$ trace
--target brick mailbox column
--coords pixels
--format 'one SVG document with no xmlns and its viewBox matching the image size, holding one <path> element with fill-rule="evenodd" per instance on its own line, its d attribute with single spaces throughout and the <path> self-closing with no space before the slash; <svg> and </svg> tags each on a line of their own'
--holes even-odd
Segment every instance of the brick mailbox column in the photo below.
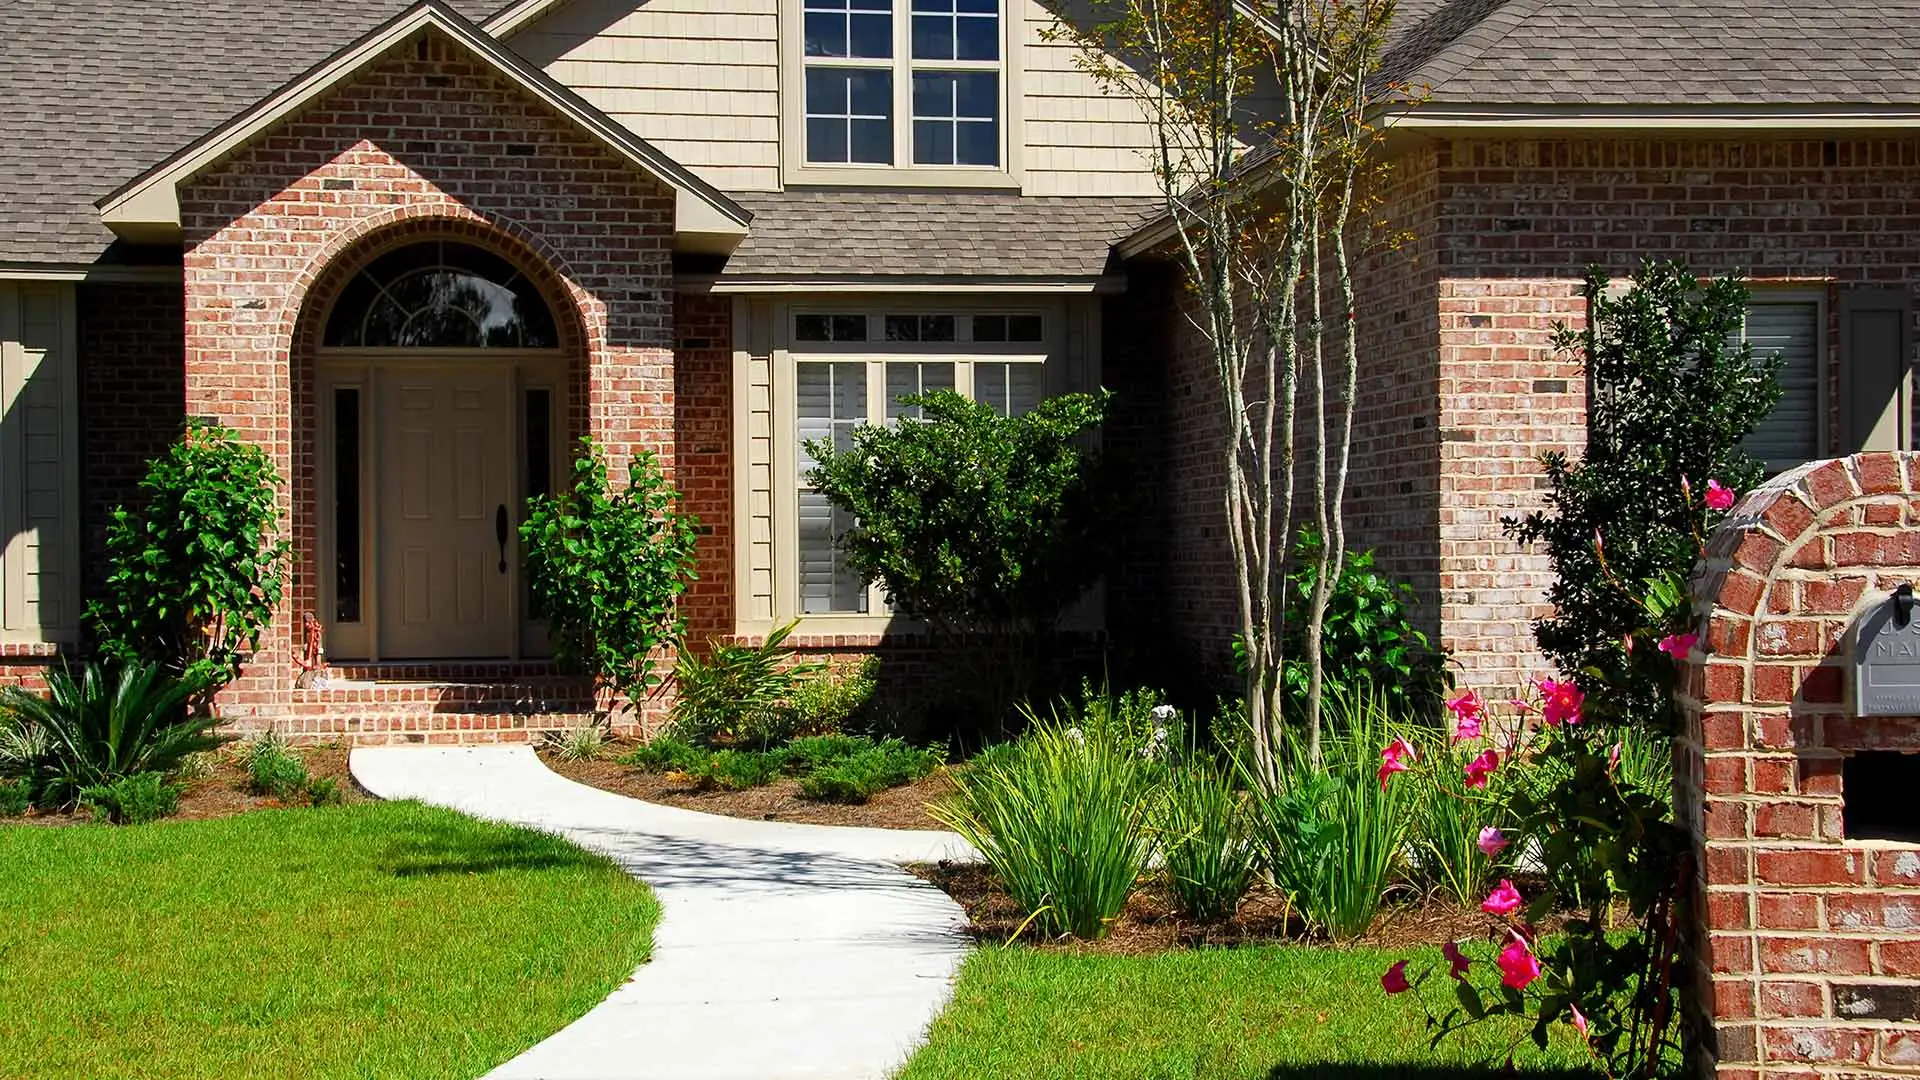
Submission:
<svg viewBox="0 0 1920 1080">
<path fill-rule="evenodd" d="M 1694 1008 L 1708 1071 L 1725 1080 L 1767 1077 L 1920 1076 L 1920 844 L 1887 838 L 1920 819 L 1920 717 L 1857 717 L 1848 706 L 1849 628 L 1902 584 L 1920 582 L 1920 455 L 1881 453 L 1811 464 L 1782 475 L 1747 496 L 1708 541 L 1708 560 L 1695 584 L 1695 596 L 1708 612 L 1707 652 L 1695 651 L 1680 697 L 1686 725 L 1676 751 L 1676 806 L 1694 837 L 1700 870 Z"/>
</svg>

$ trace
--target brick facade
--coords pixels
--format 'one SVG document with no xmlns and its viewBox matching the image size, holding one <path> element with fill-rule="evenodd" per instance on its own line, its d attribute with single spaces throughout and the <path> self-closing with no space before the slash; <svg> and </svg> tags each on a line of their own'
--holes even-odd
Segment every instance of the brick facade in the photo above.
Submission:
<svg viewBox="0 0 1920 1080">
<path fill-rule="evenodd" d="M 1554 448 L 1576 453 L 1584 440 L 1585 386 L 1579 365 L 1550 345 L 1555 323 L 1582 325 L 1581 278 L 1591 264 L 1625 278 L 1645 259 L 1678 259 L 1702 276 L 1744 272 L 1757 290 L 1784 286 L 1825 292 L 1829 315 L 1827 452 L 1838 452 L 1839 306 L 1851 287 L 1897 285 L 1920 293 L 1920 220 L 1912 217 L 1909 196 L 1920 181 L 1920 140 L 1858 137 L 1834 140 L 1442 139 L 1398 157 L 1380 218 L 1411 239 L 1359 267 L 1362 314 L 1361 385 L 1348 513 L 1350 543 L 1376 549 L 1380 568 L 1414 583 L 1426 605 L 1422 617 L 1454 656 L 1460 680 L 1490 694 L 1519 685 L 1545 665 L 1533 646 L 1530 624 L 1549 611 L 1543 596 L 1552 576 L 1544 552 L 1523 550 L 1505 537 L 1500 520 L 1539 507 L 1543 482 L 1538 456 Z M 1166 625 L 1196 653 L 1217 652 L 1233 622 L 1229 560 L 1222 530 L 1211 365 L 1192 330 L 1169 347 L 1163 514 L 1176 558 L 1165 567 Z"/>
<path fill-rule="evenodd" d="M 1845 810 L 1844 763 L 1861 751 L 1920 752 L 1920 718 L 1857 718 L 1844 702 L 1847 628 L 1898 584 L 1920 582 L 1920 455 L 1884 453 L 1818 463 L 1788 472 L 1747 496 L 1712 537 L 1695 595 L 1708 618 L 1707 653 L 1696 651 L 1679 700 L 1687 723 L 1676 756 L 1676 806 L 1694 837 L 1699 871 L 1697 1004 L 1714 1026 L 1708 1045 L 1721 1080 L 1913 1074 L 1920 1056 L 1920 845 L 1847 837 Z"/>
<path fill-rule="evenodd" d="M 220 696 L 219 708 L 244 725 L 306 713 L 312 692 L 292 690 L 300 614 L 317 606 L 313 374 L 314 350 L 326 302 L 358 266 L 386 245 L 444 236 L 492 248 L 526 270 L 561 317 L 563 345 L 575 359 L 572 431 L 591 433 L 606 446 L 616 470 L 635 449 L 650 448 L 672 469 L 675 425 L 671 269 L 674 195 L 431 30 L 402 44 L 268 134 L 182 187 L 181 208 L 185 238 L 185 395 L 189 413 L 216 417 L 264 447 L 290 482 L 285 500 L 296 548 L 291 594 L 243 679 Z M 338 702 L 330 727 L 351 721 L 351 707 Z M 497 727 L 524 737 L 524 725 L 501 719 Z"/>
<path fill-rule="evenodd" d="M 674 402 L 677 485 L 685 497 L 684 507 L 700 518 L 700 537 L 696 551 L 698 577 L 682 600 L 689 641 L 696 643 L 731 634 L 735 626 L 733 522 L 733 402 L 732 301 L 728 298 L 684 293 L 675 296 Z"/>
</svg>

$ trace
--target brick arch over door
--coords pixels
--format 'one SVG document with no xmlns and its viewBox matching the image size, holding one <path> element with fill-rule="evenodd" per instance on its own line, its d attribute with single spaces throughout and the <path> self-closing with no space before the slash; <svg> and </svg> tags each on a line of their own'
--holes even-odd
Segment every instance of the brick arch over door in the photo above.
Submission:
<svg viewBox="0 0 1920 1080">
<path fill-rule="evenodd" d="M 321 404 L 318 397 L 319 351 L 326 321 L 341 290 L 375 259 L 390 252 L 416 244 L 444 241 L 470 244 L 504 258 L 530 280 L 555 317 L 560 352 L 565 356 L 567 413 L 561 446 L 571 446 L 588 432 L 589 359 L 596 328 L 604 325 L 604 312 L 589 295 L 569 278 L 561 258 L 520 227 L 467 214 L 452 215 L 437 207 L 401 207 L 343 233 L 314 259 L 289 302 L 286 323 L 293 425 L 289 478 L 292 500 L 290 523 L 294 562 L 289 594 L 294 618 L 321 610 L 321 499 L 319 452 Z"/>
</svg>

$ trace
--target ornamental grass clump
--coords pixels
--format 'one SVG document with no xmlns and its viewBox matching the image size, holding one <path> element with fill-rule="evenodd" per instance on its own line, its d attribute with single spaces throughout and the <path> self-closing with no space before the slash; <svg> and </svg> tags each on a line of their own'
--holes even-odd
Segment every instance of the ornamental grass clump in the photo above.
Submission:
<svg viewBox="0 0 1920 1080">
<path fill-rule="evenodd" d="M 1196 758 L 1174 769 L 1158 806 L 1159 840 L 1165 876 L 1182 912 L 1201 921 L 1217 921 L 1233 915 L 1251 880 L 1257 849 L 1253 820 L 1243 795 L 1226 771 L 1205 758 Z"/>
<path fill-rule="evenodd" d="M 975 845 L 1041 933 L 1093 940 L 1105 935 L 1148 864 L 1155 846 L 1149 807 L 1160 767 L 1104 732 L 1091 733 L 1050 720 L 1037 720 L 1015 751 L 955 775 L 956 797 L 931 809 L 933 816 Z"/>
</svg>

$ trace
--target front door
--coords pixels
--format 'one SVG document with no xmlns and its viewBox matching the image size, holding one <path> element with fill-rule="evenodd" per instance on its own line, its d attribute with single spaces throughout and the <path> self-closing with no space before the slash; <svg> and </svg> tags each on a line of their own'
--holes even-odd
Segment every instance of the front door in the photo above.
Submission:
<svg viewBox="0 0 1920 1080">
<path fill-rule="evenodd" d="M 515 632 L 509 568 L 516 555 L 510 512 L 513 452 L 512 372 L 509 366 L 479 365 L 469 368 L 389 368 L 382 371 L 377 402 L 380 464 L 371 479 L 377 507 L 379 652 L 390 659 L 507 657 L 513 650 Z"/>
</svg>

